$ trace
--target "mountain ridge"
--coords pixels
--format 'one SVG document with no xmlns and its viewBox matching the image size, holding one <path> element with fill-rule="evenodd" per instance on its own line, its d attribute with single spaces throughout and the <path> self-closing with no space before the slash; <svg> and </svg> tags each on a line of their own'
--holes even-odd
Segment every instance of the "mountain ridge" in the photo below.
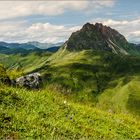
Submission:
<svg viewBox="0 0 140 140">
<path fill-rule="evenodd" d="M 52 52 L 56 52 L 59 48 L 61 46 L 62 42 L 54 44 L 42 43 L 38 42 L 34 42 L 20 43 L 14 43 L 0 42 L 0 53 L 5 54 L 15 54 L 19 53 L 24 54 L 28 53 L 27 54 L 31 52 L 46 52 L 44 51 Z"/>
</svg>

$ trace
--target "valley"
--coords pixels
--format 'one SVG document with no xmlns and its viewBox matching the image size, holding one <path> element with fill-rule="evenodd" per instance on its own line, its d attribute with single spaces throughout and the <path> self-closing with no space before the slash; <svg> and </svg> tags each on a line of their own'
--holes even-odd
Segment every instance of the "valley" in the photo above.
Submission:
<svg viewBox="0 0 140 140">
<path fill-rule="evenodd" d="M 53 139 L 115 139 L 138 139 L 140 136 L 140 86 L 140 50 L 138 45 L 132 44 L 127 41 L 124 36 L 117 31 L 111 28 L 98 23 L 94 25 L 87 22 L 80 30 L 73 33 L 68 40 L 59 47 L 59 49 L 54 52 L 38 48 L 28 50 L 24 48 L 27 52 L 14 52 L 8 50 L 8 53 L 0 49 L 0 61 L 1 65 L 0 70 L 0 106 L 1 110 L 0 119 L 0 139 L 6 138 L 19 139 L 23 138 L 44 139 L 48 138 Z M 7 81 L 7 77 L 11 80 L 32 73 L 39 73 L 43 82 L 43 86 L 37 90 L 27 89 L 24 87 L 10 86 Z"/>
</svg>

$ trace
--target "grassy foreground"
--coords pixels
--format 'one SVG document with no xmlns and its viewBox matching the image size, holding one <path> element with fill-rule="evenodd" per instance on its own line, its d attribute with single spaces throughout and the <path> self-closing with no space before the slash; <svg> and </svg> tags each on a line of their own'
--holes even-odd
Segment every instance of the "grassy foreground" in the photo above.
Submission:
<svg viewBox="0 0 140 140">
<path fill-rule="evenodd" d="M 58 93 L 54 93 L 47 89 L 42 90 L 38 91 L 28 91 L 24 89 L 13 88 L 2 85 L 0 87 L 0 139 L 6 138 L 17 139 L 22 139 L 28 138 L 37 139 L 39 138 L 44 139 L 48 138 L 49 139 L 78 139 L 83 138 L 87 139 L 108 138 L 124 139 L 129 138 L 140 138 L 140 121 L 135 119 L 131 116 L 127 114 L 123 115 L 124 114 L 114 114 L 116 113 L 102 111 L 92 107 L 86 105 L 75 103 L 64 98 L 65 97 Z"/>
</svg>

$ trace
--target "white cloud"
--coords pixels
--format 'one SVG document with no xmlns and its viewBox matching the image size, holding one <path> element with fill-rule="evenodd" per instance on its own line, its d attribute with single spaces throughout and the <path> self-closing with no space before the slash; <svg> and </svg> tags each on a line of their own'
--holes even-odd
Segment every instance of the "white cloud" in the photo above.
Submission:
<svg viewBox="0 0 140 140">
<path fill-rule="evenodd" d="M 20 17 L 38 15 L 56 16 L 64 13 L 68 11 L 68 10 L 77 11 L 82 11 L 86 13 L 86 12 L 97 11 L 105 7 L 112 7 L 114 4 L 114 0 L 96 0 L 92 1 L 88 0 L 90 1 L 13 1 L 0 1 L 0 20 L 6 19 L 5 22 L 3 21 L 0 22 L 0 41 L 19 42 L 33 41 L 50 42 L 55 42 L 65 40 L 69 37 L 72 32 L 75 31 L 81 27 L 79 26 L 74 26 L 56 25 L 48 23 L 49 22 L 43 23 L 35 23 L 31 25 L 29 25 L 25 21 L 20 21 L 20 19 L 16 21 L 15 22 L 13 18 Z M 119 31 L 121 33 L 130 41 L 140 42 L 140 18 L 136 18 L 138 19 L 130 20 L 124 20 L 102 19 L 96 19 L 91 21 L 94 22 L 101 22 L 106 25 L 110 26 L 115 29 Z"/>
<path fill-rule="evenodd" d="M 75 27 L 60 25 L 55 25 L 48 23 L 37 23 L 33 24 L 30 26 L 26 26 L 26 23 L 24 22 L 6 22 L 8 23 L 4 22 L 6 23 L 0 23 L 0 41 L 17 42 L 24 42 L 33 41 L 48 42 L 52 43 L 62 41 L 64 41 L 69 38 L 70 34 L 74 31 L 78 30 L 81 27 L 79 26 L 73 26 Z"/>
<path fill-rule="evenodd" d="M 51 43 L 55 42 L 64 41 L 67 39 L 68 39 L 72 32 L 73 32 L 80 29 L 82 27 L 80 26 L 76 26 L 56 25 L 48 23 L 36 23 L 29 26 L 29 24 L 27 27 L 26 21 L 22 21 L 24 22 L 6 22 L 0 23 L 0 41 L 17 42 L 39 41 L 42 42 L 51 42 Z M 92 23 L 98 22 L 102 22 L 103 24 L 111 27 L 117 30 L 122 34 L 131 42 L 140 42 L 140 19 L 138 18 L 134 20 L 122 20 L 104 19 L 96 19 L 96 22 L 92 21 Z"/>
<path fill-rule="evenodd" d="M 138 31 L 131 32 L 131 36 L 132 35 L 136 37 L 140 37 L 140 30 Z"/>
<path fill-rule="evenodd" d="M 72 0 L 74 1 L 0 1 L 0 19 L 5 19 L 19 17 L 26 16 L 39 15 L 43 15 L 54 16 L 62 14 L 67 11 L 70 10 L 80 11 L 85 10 L 85 11 L 90 10 L 95 10 L 100 8 L 113 6 L 114 2 L 113 0 L 106 0 L 108 1 L 103 0 L 97 1 L 98 0 L 92 1 L 76 1 Z"/>
<path fill-rule="evenodd" d="M 1 19 L 0 26 L 0 41 L 19 42 L 33 41 L 50 42 L 55 42 L 65 40 L 69 37 L 72 32 L 80 28 L 78 27 L 80 26 L 74 26 L 56 25 L 48 23 L 35 23 L 31 25 L 30 21 L 24 22 L 26 21 L 19 21 L 25 18 L 23 17 L 29 16 L 33 16 L 37 15 L 42 16 L 57 16 L 69 11 L 73 11 L 78 12 L 76 11 L 81 11 L 85 13 L 88 11 L 95 11 L 99 9 L 101 9 L 105 7 L 109 7 L 113 6 L 114 2 L 114 0 L 103 0 L 97 1 L 99 0 L 89 1 L 91 0 L 83 1 L 78 1 L 73 0 L 69 1 L 65 0 L 61 1 L 56 0 L 56 1 L 26 1 L 12 1 L 8 0 L 10 1 L 0 1 L 0 21 Z M 16 20 L 16 22 L 14 18 L 18 18 Z"/>
<path fill-rule="evenodd" d="M 117 30 L 123 35 L 131 42 L 140 42 L 140 18 L 136 18 L 138 19 L 130 20 L 121 20 L 105 19 L 96 19 L 96 21 L 95 20 L 92 22 L 96 23 L 95 22 L 99 22 L 103 23 L 103 24 L 111 27 Z"/>
<path fill-rule="evenodd" d="M 95 1 L 90 1 L 90 5 L 92 9 L 95 8 L 99 9 L 98 8 L 108 7 L 112 7 L 114 4 L 114 0 L 93 0 Z M 94 7 L 93 8 L 93 6 L 94 6 Z"/>
</svg>

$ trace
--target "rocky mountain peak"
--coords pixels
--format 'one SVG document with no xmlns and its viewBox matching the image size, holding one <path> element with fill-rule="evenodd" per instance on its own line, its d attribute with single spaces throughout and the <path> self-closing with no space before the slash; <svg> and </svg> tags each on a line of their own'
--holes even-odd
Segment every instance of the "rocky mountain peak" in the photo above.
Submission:
<svg viewBox="0 0 140 140">
<path fill-rule="evenodd" d="M 66 43 L 67 45 L 67 49 L 71 51 L 74 50 L 74 51 L 85 50 L 91 49 L 93 50 L 110 51 L 118 54 L 119 53 L 127 54 L 127 49 L 129 49 L 129 46 L 127 41 L 124 36 L 119 33 L 119 32 L 114 29 L 111 28 L 107 26 L 102 24 L 103 23 L 97 23 L 94 25 L 95 24 L 85 23 L 87 24 L 83 25 L 82 29 L 76 32 L 72 33 L 72 34 L 69 39 Z"/>
<path fill-rule="evenodd" d="M 82 29 L 90 29 L 94 27 L 94 25 L 89 23 L 85 23 L 87 24 L 84 24 Z"/>
<path fill-rule="evenodd" d="M 95 27 L 98 28 L 102 28 L 103 26 L 103 24 L 101 23 L 95 23 Z"/>
</svg>

